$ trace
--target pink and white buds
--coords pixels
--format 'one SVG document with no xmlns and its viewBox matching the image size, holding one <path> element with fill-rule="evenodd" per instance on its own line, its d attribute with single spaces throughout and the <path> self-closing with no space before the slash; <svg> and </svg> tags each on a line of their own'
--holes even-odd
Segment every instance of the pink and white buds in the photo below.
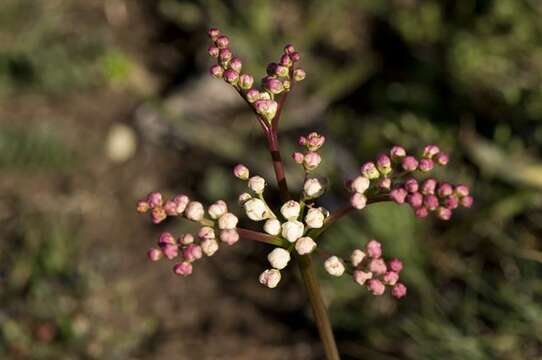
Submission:
<svg viewBox="0 0 542 360">
<path fill-rule="evenodd" d="M 224 213 L 218 220 L 218 228 L 222 230 L 228 230 L 235 229 L 237 225 L 238 221 L 238 219 L 234 214 L 230 213 Z"/>
<path fill-rule="evenodd" d="M 374 258 L 380 258 L 382 255 L 382 248 L 381 243 L 375 240 L 371 240 L 367 243 L 366 248 L 366 252 L 369 257 Z"/>
<path fill-rule="evenodd" d="M 211 40 L 216 41 L 218 37 L 220 34 L 220 30 L 216 28 L 211 28 L 208 30 L 208 34 L 211 39 Z"/>
<path fill-rule="evenodd" d="M 359 249 L 355 249 L 352 253 L 350 258 L 351 260 L 352 266 L 356 267 L 361 264 L 364 259 L 365 259 L 366 255 L 363 251 Z"/>
<path fill-rule="evenodd" d="M 422 172 L 428 172 L 432 170 L 434 166 L 434 164 L 432 160 L 430 159 L 422 159 L 419 161 L 419 165 L 418 169 Z"/>
<path fill-rule="evenodd" d="M 281 274 L 279 270 L 275 269 L 268 269 L 263 272 L 259 277 L 259 282 L 263 285 L 267 286 L 269 288 L 274 288 L 277 286 L 281 279 Z"/>
<path fill-rule="evenodd" d="M 269 213 L 266 204 L 260 199 L 256 198 L 252 198 L 244 203 L 245 212 L 250 219 L 254 221 L 261 221 L 269 218 Z"/>
<path fill-rule="evenodd" d="M 209 56 L 217 58 L 219 55 L 219 51 L 218 47 L 212 45 L 208 47 L 208 52 Z"/>
<path fill-rule="evenodd" d="M 353 278 L 356 283 L 360 285 L 364 285 L 365 284 L 367 280 L 371 279 L 373 276 L 374 275 L 370 272 L 366 272 L 361 270 L 355 270 L 353 273 Z"/>
<path fill-rule="evenodd" d="M 161 259 L 163 254 L 162 255 L 162 251 L 156 248 L 152 248 L 148 250 L 147 255 L 150 261 L 157 261 Z"/>
<path fill-rule="evenodd" d="M 391 165 L 391 160 L 386 154 L 382 154 L 378 157 L 377 162 L 377 167 L 380 173 L 386 176 L 391 173 L 392 170 Z"/>
<path fill-rule="evenodd" d="M 447 154 L 442 152 L 441 152 L 436 155 L 435 159 L 438 165 L 444 166 L 448 164 L 449 158 Z"/>
<path fill-rule="evenodd" d="M 372 294 L 378 296 L 382 295 L 385 291 L 385 286 L 380 280 L 376 279 L 371 279 L 367 281 L 368 289 Z"/>
<path fill-rule="evenodd" d="M 390 270 L 396 272 L 396 273 L 400 273 L 402 271 L 403 267 L 403 263 L 399 259 L 393 258 L 395 259 L 391 259 L 388 263 L 388 266 Z"/>
<path fill-rule="evenodd" d="M 259 194 L 263 193 L 264 190 L 266 185 L 265 179 L 259 176 L 254 176 L 249 179 L 248 184 L 249 189 L 253 191 L 254 193 Z"/>
<path fill-rule="evenodd" d="M 199 245 L 191 244 L 190 244 L 183 249 L 183 257 L 185 261 L 192 262 L 201 258 L 202 256 L 202 249 Z"/>
<path fill-rule="evenodd" d="M 325 180 L 321 178 L 310 178 L 305 181 L 304 186 L 304 194 L 306 198 L 311 199 L 317 198 L 319 197 L 324 193 L 325 189 Z"/>
<path fill-rule="evenodd" d="M 223 74 L 223 76 L 224 80 L 230 84 L 234 85 L 238 83 L 239 77 L 239 73 L 232 69 L 227 69 Z"/>
<path fill-rule="evenodd" d="M 297 164 L 303 164 L 304 159 L 304 155 L 302 153 L 298 152 L 294 152 L 293 154 L 292 152 L 292 157 Z"/>
<path fill-rule="evenodd" d="M 264 79 L 263 84 L 266 89 L 271 93 L 276 95 L 281 93 L 284 89 L 283 84 L 280 80 L 270 77 L 268 77 Z"/>
<path fill-rule="evenodd" d="M 437 217 L 442 220 L 450 220 L 452 215 L 452 211 L 449 209 L 445 207 L 438 207 L 436 210 Z"/>
<path fill-rule="evenodd" d="M 298 254 L 300 255 L 304 255 L 312 253 L 317 246 L 316 242 L 310 237 L 302 237 L 297 240 L 295 244 L 295 248 Z"/>
<path fill-rule="evenodd" d="M 242 74 L 239 76 L 239 80 L 238 83 L 241 88 L 245 90 L 251 89 L 254 83 L 254 77 L 248 74 Z"/>
<path fill-rule="evenodd" d="M 393 160 L 397 160 L 402 158 L 406 156 L 406 151 L 403 147 L 399 146 L 394 146 L 391 148 L 390 155 Z"/>
<path fill-rule="evenodd" d="M 431 144 L 426 146 L 425 147 L 423 153 L 423 157 L 427 159 L 431 159 L 440 152 L 439 146 Z"/>
<path fill-rule="evenodd" d="M 205 212 L 203 206 L 200 202 L 195 201 L 191 201 L 187 206 L 185 213 L 185 216 L 190 220 L 198 222 L 202 220 Z"/>
<path fill-rule="evenodd" d="M 275 219 L 268 219 L 264 224 L 264 231 L 268 234 L 275 236 L 281 233 L 281 224 L 279 220 Z"/>
<path fill-rule="evenodd" d="M 308 228 L 322 228 L 324 223 L 325 217 L 324 213 L 318 208 L 310 208 L 307 212 L 307 213 L 305 217 L 305 222 Z"/>
<path fill-rule="evenodd" d="M 178 252 L 179 248 L 176 244 L 172 244 L 164 243 L 159 245 L 161 246 L 160 247 L 164 256 L 170 260 L 178 256 Z"/>
<path fill-rule="evenodd" d="M 213 228 L 208 226 L 203 226 L 198 232 L 198 238 L 202 240 L 209 239 L 214 239 L 216 238 L 214 229 Z"/>
<path fill-rule="evenodd" d="M 208 239 L 203 240 L 200 245 L 202 250 L 205 255 L 210 256 L 214 255 L 214 253 L 218 250 L 219 246 L 218 242 L 214 239 L 212 239 L 208 238 Z"/>
<path fill-rule="evenodd" d="M 250 194 L 245 192 L 239 195 L 238 200 L 239 204 L 242 205 L 247 201 L 251 199 L 253 197 Z"/>
<path fill-rule="evenodd" d="M 363 176 L 357 176 L 352 182 L 350 186 L 351 186 L 352 191 L 363 194 L 364 193 L 365 193 L 370 186 L 370 181 L 367 177 Z"/>
<path fill-rule="evenodd" d="M 473 197 L 469 196 L 465 196 L 460 199 L 460 203 L 463 207 L 468 208 L 472 207 L 474 201 Z"/>
<path fill-rule="evenodd" d="M 456 194 L 460 197 L 464 197 L 469 195 L 470 192 L 468 187 L 464 185 L 460 184 L 461 185 L 457 185 L 455 189 Z"/>
<path fill-rule="evenodd" d="M 373 258 L 369 263 L 369 271 L 375 274 L 385 274 L 387 270 L 387 266 L 382 258 Z"/>
<path fill-rule="evenodd" d="M 190 200 L 188 196 L 183 194 L 178 194 L 180 195 L 176 195 L 172 200 L 176 205 L 176 209 L 175 209 L 178 215 L 182 215 L 185 210 Z"/>
<path fill-rule="evenodd" d="M 233 57 L 230 62 L 229 64 L 229 68 L 238 73 L 240 73 L 242 68 L 242 63 L 241 59 L 237 57 Z"/>
<path fill-rule="evenodd" d="M 139 200 L 137 203 L 137 206 L 136 211 L 139 213 L 146 213 L 150 208 L 150 207 L 147 201 L 143 200 Z"/>
<path fill-rule="evenodd" d="M 304 156 L 303 161 L 303 165 L 306 171 L 311 171 L 317 168 L 320 164 L 322 160 L 321 156 L 316 152 L 308 151 Z"/>
<path fill-rule="evenodd" d="M 278 108 L 278 103 L 272 100 L 257 100 L 254 105 L 256 112 L 263 117 L 269 122 L 271 122 L 275 116 Z"/>
<path fill-rule="evenodd" d="M 150 208 L 153 209 L 159 207 L 161 207 L 163 203 L 163 199 L 161 193 L 157 192 L 153 192 L 147 195 L 147 202 Z"/>
<path fill-rule="evenodd" d="M 224 71 L 223 67 L 217 64 L 213 65 L 212 65 L 209 70 L 210 75 L 214 77 L 215 78 L 219 79 L 223 77 Z"/>
<path fill-rule="evenodd" d="M 401 283 L 397 283 L 392 289 L 391 292 L 392 296 L 393 296 L 398 299 L 403 297 L 406 295 L 407 291 L 407 290 L 406 286 Z"/>
<path fill-rule="evenodd" d="M 236 230 L 232 229 L 226 229 L 220 231 L 220 240 L 223 242 L 229 244 L 227 245 L 232 245 L 238 242 L 239 238 L 240 238 L 238 233 Z"/>
<path fill-rule="evenodd" d="M 403 204 L 407 195 L 408 194 L 406 190 L 402 188 L 395 188 L 397 189 L 393 189 L 390 193 L 390 199 L 396 203 L 399 204 Z"/>
<path fill-rule="evenodd" d="M 334 276 L 338 277 L 342 276 L 345 270 L 345 268 L 341 260 L 336 256 L 330 256 L 324 263 L 325 270 L 331 275 Z"/>
<path fill-rule="evenodd" d="M 424 201 L 424 198 L 421 193 L 415 192 L 417 193 L 414 193 L 407 195 L 406 199 L 409 205 L 414 208 L 418 208 L 422 206 Z"/>
<path fill-rule="evenodd" d="M 280 270 L 286 267 L 291 258 L 290 253 L 286 250 L 282 248 L 276 248 L 270 252 L 267 257 L 269 262 L 273 268 Z"/>
<path fill-rule="evenodd" d="M 216 46 L 221 49 L 227 48 L 230 42 L 228 37 L 224 35 L 220 35 L 216 38 L 215 42 Z"/>
<path fill-rule="evenodd" d="M 401 163 L 402 167 L 405 171 L 411 172 L 416 170 L 418 167 L 418 161 L 415 157 L 411 156 L 405 156 L 407 157 L 403 158 Z"/>
<path fill-rule="evenodd" d="M 406 190 L 410 193 L 414 193 L 418 191 L 419 187 L 419 185 L 416 179 L 412 178 L 410 178 L 405 181 L 404 188 Z"/>
<path fill-rule="evenodd" d="M 167 218 L 167 215 L 165 211 L 162 207 L 155 207 L 151 212 L 151 218 L 153 223 L 156 224 L 160 223 L 161 222 Z"/>
<path fill-rule="evenodd" d="M 291 220 L 282 224 L 282 237 L 289 241 L 289 242 L 293 243 L 297 240 L 302 236 L 304 231 L 304 224 L 296 220 Z"/>
<path fill-rule="evenodd" d="M 178 243 L 181 245 L 188 245 L 193 243 L 194 241 L 194 236 L 188 233 L 186 234 L 182 234 L 178 239 Z"/>
<path fill-rule="evenodd" d="M 361 174 L 371 180 L 373 179 L 377 179 L 380 175 L 380 174 L 377 168 L 373 162 L 367 162 L 362 165 L 361 169 Z"/>
<path fill-rule="evenodd" d="M 208 212 L 210 217 L 213 219 L 217 219 L 219 218 L 227 212 L 228 208 L 227 209 L 227 204 L 222 200 L 218 200 L 208 208 Z"/>
<path fill-rule="evenodd" d="M 176 275 L 185 276 L 192 274 L 193 268 L 192 264 L 188 262 L 184 261 L 175 265 L 173 268 L 173 270 Z"/>
<path fill-rule="evenodd" d="M 294 220 L 298 218 L 301 210 L 301 206 L 300 205 L 297 201 L 291 200 L 283 204 L 283 205 L 280 210 L 284 218 L 288 220 Z"/>
<path fill-rule="evenodd" d="M 293 75 L 294 80 L 298 82 L 304 80 L 306 76 L 306 74 L 304 70 L 300 68 L 294 70 Z"/>
<path fill-rule="evenodd" d="M 247 91 L 246 96 L 247 101 L 252 104 L 259 100 L 260 100 L 260 93 L 258 90 L 254 89 L 251 89 Z"/>
<path fill-rule="evenodd" d="M 360 193 L 355 193 L 351 196 L 350 201 L 350 203 L 353 208 L 360 210 L 364 208 L 365 208 L 366 204 L 367 204 L 367 200 L 366 196 Z"/>
</svg>

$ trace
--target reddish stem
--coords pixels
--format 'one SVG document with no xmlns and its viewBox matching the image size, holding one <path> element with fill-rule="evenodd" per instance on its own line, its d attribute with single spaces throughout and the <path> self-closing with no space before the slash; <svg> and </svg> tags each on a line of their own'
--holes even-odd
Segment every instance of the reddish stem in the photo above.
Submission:
<svg viewBox="0 0 542 360">
<path fill-rule="evenodd" d="M 241 238 L 257 241 L 277 246 L 283 246 L 283 242 L 279 239 L 273 236 L 263 233 L 247 229 L 241 228 L 237 228 L 236 230 Z"/>
</svg>

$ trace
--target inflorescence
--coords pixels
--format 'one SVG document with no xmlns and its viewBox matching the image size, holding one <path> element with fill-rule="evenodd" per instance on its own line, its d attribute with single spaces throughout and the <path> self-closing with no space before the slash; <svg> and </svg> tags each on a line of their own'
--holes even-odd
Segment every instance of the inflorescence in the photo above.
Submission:
<svg viewBox="0 0 542 360">
<path fill-rule="evenodd" d="M 247 184 L 247 191 L 239 195 L 239 201 L 248 219 L 261 224 L 261 232 L 238 228 L 238 217 L 231 212 L 225 201 L 219 200 L 207 207 L 183 194 L 177 195 L 165 202 L 160 193 L 154 192 L 138 202 L 137 209 L 139 213 L 149 213 L 153 223 L 157 224 L 169 217 L 183 217 L 202 226 L 196 234 L 182 234 L 176 237 L 167 232 L 161 234 L 155 247 L 148 250 L 148 258 L 154 262 L 164 258 L 177 261 L 173 268 L 175 275 L 190 276 L 195 261 L 215 254 L 222 243 L 233 245 L 241 238 L 261 241 L 275 246 L 266 258 L 271 266 L 259 275 L 260 283 L 270 288 L 276 287 L 281 279 L 281 274 L 295 254 L 302 256 L 315 253 L 322 257 L 325 270 L 331 275 L 338 277 L 348 272 L 355 283 L 364 286 L 374 295 L 382 295 L 388 286 L 393 297 L 400 298 L 406 295 L 407 287 L 398 280 L 404 264 L 398 259 L 384 260 L 381 242 L 369 240 L 363 248 L 354 249 L 347 260 L 322 249 L 317 240 L 327 227 L 351 210 L 364 208 L 371 203 L 385 201 L 411 205 L 417 217 L 424 218 L 433 212 L 438 219 L 449 220 L 457 206 L 472 207 L 473 199 L 466 185 L 452 185 L 426 176 L 436 165 L 443 166 L 448 163 L 448 156 L 435 145 L 427 145 L 419 158 L 408 154 L 402 146 L 394 146 L 387 154 L 382 154 L 373 162 L 366 162 L 361 166 L 359 176 L 345 183 L 351 194 L 346 206 L 331 212 L 314 202 L 326 192 L 327 179 L 311 175 L 323 161 L 319 151 L 325 142 L 325 136 L 312 132 L 306 136 L 301 136 L 297 142 L 304 150 L 292 154 L 293 160 L 302 167 L 306 178 L 298 199 L 285 201 L 277 212 L 272 210 L 264 196 L 267 184 L 263 177 L 252 174 L 244 164 L 234 166 L 233 175 Z M 301 58 L 292 45 L 287 45 L 278 63 L 269 64 L 266 75 L 258 89 L 254 87 L 254 79 L 250 74 L 242 73 L 242 62 L 229 48 L 229 38 L 216 29 L 209 29 L 209 35 L 213 42 L 208 51 L 210 56 L 217 58 L 217 64 L 211 67 L 210 72 L 214 77 L 223 79 L 237 90 L 258 115 L 258 119 L 267 121 L 263 129 L 268 129 L 280 108 L 274 96 L 290 91 L 293 81 L 302 81 L 306 72 L 294 66 Z"/>
</svg>

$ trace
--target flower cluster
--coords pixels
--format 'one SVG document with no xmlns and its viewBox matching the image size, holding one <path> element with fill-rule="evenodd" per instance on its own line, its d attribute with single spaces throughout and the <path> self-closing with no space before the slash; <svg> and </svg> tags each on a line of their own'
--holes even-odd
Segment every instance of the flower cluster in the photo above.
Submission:
<svg viewBox="0 0 542 360">
<path fill-rule="evenodd" d="M 219 241 L 231 245 L 235 244 L 239 239 L 239 235 L 236 229 L 238 221 L 237 216 L 228 211 L 227 205 L 223 200 L 219 200 L 208 207 L 207 212 L 210 218 L 206 218 L 204 205 L 197 201 L 191 201 L 188 196 L 183 194 L 177 195 L 164 203 L 162 195 L 156 191 L 149 194 L 145 200 L 137 201 L 137 212 L 145 213 L 151 210 L 151 218 L 154 223 L 162 222 L 167 216 L 182 216 L 191 221 L 198 223 L 203 226 L 199 229 L 196 237 L 189 233 L 180 235 L 176 241 L 171 233 L 165 232 L 161 234 L 157 243 L 157 247 L 149 249 L 147 253 L 148 257 L 151 261 L 157 261 L 164 257 L 171 261 L 179 257 L 182 259 L 172 268 L 175 274 L 183 276 L 191 275 L 193 268 L 192 263 L 201 258 L 203 254 L 211 257 L 219 248 Z"/>
<path fill-rule="evenodd" d="M 291 155 L 295 162 L 303 166 L 306 172 L 314 171 L 320 164 L 322 160 L 321 156 L 317 151 L 322 147 L 325 142 L 325 137 L 321 135 L 316 132 L 312 132 L 306 136 L 301 136 L 298 140 L 298 145 L 306 147 L 306 153 L 299 152 L 295 152 Z"/>
<path fill-rule="evenodd" d="M 230 42 L 228 36 L 221 34 L 220 29 L 212 28 L 208 33 L 213 43 L 208 49 L 208 54 L 212 57 L 217 58 L 217 64 L 213 65 L 209 70 L 211 75 L 216 78 L 221 78 L 236 89 L 241 96 L 251 105 L 255 112 L 270 123 L 276 115 L 278 108 L 278 104 L 275 100 L 275 95 L 290 91 L 292 85 L 292 81 L 302 81 L 305 77 L 305 71 L 300 68 L 294 69 L 294 64 L 300 60 L 300 54 L 296 51 L 292 45 L 286 45 L 278 63 L 270 63 L 267 67 L 267 76 L 261 80 L 261 85 L 259 88 L 254 86 L 255 81 L 253 76 L 247 73 L 242 73 L 242 63 L 241 59 L 233 54 L 229 46 Z"/>
</svg>

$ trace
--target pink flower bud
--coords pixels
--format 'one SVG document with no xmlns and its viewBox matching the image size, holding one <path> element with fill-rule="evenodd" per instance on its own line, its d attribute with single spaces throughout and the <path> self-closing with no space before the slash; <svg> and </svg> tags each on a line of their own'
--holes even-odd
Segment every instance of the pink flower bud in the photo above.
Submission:
<svg viewBox="0 0 542 360">
<path fill-rule="evenodd" d="M 215 41 L 216 46 L 220 49 L 224 49 L 228 47 L 229 43 L 229 39 L 227 36 L 223 35 L 219 36 L 218 36 Z"/>
<path fill-rule="evenodd" d="M 421 159 L 419 163 L 419 170 L 422 172 L 428 172 L 432 170 L 434 166 L 433 161 L 430 159 Z"/>
<path fill-rule="evenodd" d="M 468 187 L 464 185 L 460 184 L 461 185 L 457 185 L 455 189 L 456 194 L 461 198 L 462 197 L 468 196 L 470 192 Z"/>
<path fill-rule="evenodd" d="M 375 165 L 373 162 L 367 162 L 362 165 L 361 169 L 361 174 L 370 179 L 370 180 L 378 178 L 380 174 Z"/>
<path fill-rule="evenodd" d="M 405 171 L 411 172 L 416 170 L 418 166 L 418 161 L 412 156 L 406 156 L 402 161 L 401 163 L 402 167 Z"/>
<path fill-rule="evenodd" d="M 227 204 L 222 200 L 218 200 L 208 208 L 208 212 L 210 217 L 213 219 L 218 219 L 228 211 Z"/>
<path fill-rule="evenodd" d="M 370 272 L 377 274 L 382 274 L 386 273 L 387 269 L 387 267 L 383 259 L 381 258 L 373 258 L 369 263 L 369 264 L 368 268 Z"/>
<path fill-rule="evenodd" d="M 320 155 L 316 152 L 308 151 L 304 156 L 303 164 L 305 169 L 309 171 L 313 170 L 318 167 L 322 160 Z"/>
<path fill-rule="evenodd" d="M 403 263 L 399 259 L 393 258 L 395 259 L 391 259 L 388 263 L 388 266 L 392 272 L 393 271 L 399 273 L 402 271 L 403 267 Z"/>
<path fill-rule="evenodd" d="M 324 263 L 325 270 L 331 275 L 334 276 L 338 277 L 342 276 L 345 270 L 345 268 L 341 260 L 336 256 L 330 256 Z"/>
<path fill-rule="evenodd" d="M 296 51 L 295 50 L 294 46 L 292 44 L 289 44 L 285 45 L 284 49 L 284 53 L 287 54 L 291 54 Z"/>
<path fill-rule="evenodd" d="M 190 244 L 184 248 L 183 253 L 183 257 L 185 261 L 192 262 L 202 257 L 202 250 L 200 246 L 194 244 Z"/>
<path fill-rule="evenodd" d="M 167 215 L 165 211 L 162 207 L 154 207 L 156 208 L 152 209 L 151 216 L 152 222 L 155 224 L 157 224 L 161 222 L 167 218 Z"/>
<path fill-rule="evenodd" d="M 377 167 L 381 174 L 385 175 L 385 176 L 392 172 L 391 166 L 391 162 L 390 158 L 386 155 L 382 154 L 378 157 L 377 162 Z"/>
<path fill-rule="evenodd" d="M 280 94 L 284 89 L 283 85 L 281 81 L 277 79 L 269 77 L 268 77 L 264 79 L 264 84 L 265 88 L 269 90 L 272 94 Z"/>
<path fill-rule="evenodd" d="M 229 69 L 225 71 L 223 75 L 225 81 L 233 85 L 237 84 L 237 83 L 239 79 L 239 73 L 234 70 L 230 69 Z"/>
<path fill-rule="evenodd" d="M 270 122 L 275 116 L 277 111 L 278 106 L 277 102 L 276 102 L 272 100 L 257 100 L 254 105 L 256 112 L 262 116 L 268 121 Z"/>
<path fill-rule="evenodd" d="M 258 90 L 254 89 L 249 89 L 246 94 L 246 98 L 249 103 L 253 103 L 260 99 L 260 93 Z"/>
<path fill-rule="evenodd" d="M 216 64 L 214 65 L 212 65 L 209 70 L 210 75 L 218 79 L 223 77 L 224 70 L 220 65 Z"/>
<path fill-rule="evenodd" d="M 359 249 L 355 249 L 352 253 L 350 258 L 351 260 L 352 266 L 356 267 L 360 265 L 366 256 L 366 255 L 363 251 Z"/>
<path fill-rule="evenodd" d="M 295 248 L 298 254 L 300 255 L 304 255 L 312 253 L 317 246 L 317 245 L 311 237 L 302 237 L 297 240 L 295 244 Z"/>
<path fill-rule="evenodd" d="M 399 278 L 399 277 L 398 273 L 391 271 L 389 271 L 384 274 L 383 278 L 382 278 L 385 284 L 388 285 L 392 286 L 396 284 L 398 282 Z"/>
<path fill-rule="evenodd" d="M 421 208 L 417 208 L 415 212 L 416 217 L 420 218 L 424 218 L 428 216 L 429 212 L 425 207 L 419 207 Z"/>
<path fill-rule="evenodd" d="M 438 207 L 436 213 L 437 217 L 442 220 L 450 220 L 450 219 L 452 215 L 452 211 L 449 209 L 445 207 Z"/>
<path fill-rule="evenodd" d="M 472 196 L 465 196 L 460 199 L 460 203 L 463 207 L 468 208 L 472 207 L 474 201 Z"/>
<path fill-rule="evenodd" d="M 218 220 L 218 228 L 222 230 L 231 230 L 236 228 L 238 221 L 238 219 L 234 214 L 230 213 L 224 213 Z"/>
<path fill-rule="evenodd" d="M 212 46 L 209 46 L 208 51 L 209 56 L 217 58 L 219 54 L 219 50 L 218 47 L 214 46 L 210 45 Z"/>
<path fill-rule="evenodd" d="M 242 180 L 248 180 L 250 175 L 249 169 L 244 165 L 242 164 L 237 164 L 234 168 L 233 172 L 235 177 Z"/>
<path fill-rule="evenodd" d="M 392 289 L 391 292 L 392 296 L 393 296 L 398 299 L 403 297 L 406 295 L 407 291 L 407 290 L 406 286 L 401 283 L 397 283 Z"/>
<path fill-rule="evenodd" d="M 195 201 L 191 201 L 187 206 L 185 213 L 186 218 L 190 220 L 198 222 L 202 220 L 205 212 L 203 206 L 200 202 Z"/>
<path fill-rule="evenodd" d="M 294 52 L 290 54 L 290 59 L 291 57 L 292 62 L 299 62 L 301 60 L 301 56 L 299 52 Z"/>
<path fill-rule="evenodd" d="M 370 240 L 366 245 L 366 252 L 370 258 L 380 258 L 382 254 L 382 247 L 381 243 L 375 240 Z"/>
<path fill-rule="evenodd" d="M 298 139 L 298 144 L 301 146 L 305 146 L 308 142 L 307 138 L 303 136 L 300 136 Z"/>
<path fill-rule="evenodd" d="M 251 195 L 245 192 L 245 193 L 240 194 L 238 198 L 238 201 L 240 205 L 245 205 L 243 204 L 252 198 L 252 196 Z"/>
<path fill-rule="evenodd" d="M 410 206 L 414 208 L 418 208 L 422 206 L 423 204 L 423 195 L 420 193 L 416 192 L 416 193 L 409 194 L 406 198 L 406 200 Z"/>
<path fill-rule="evenodd" d="M 353 273 L 353 278 L 356 283 L 360 285 L 364 285 L 365 284 L 367 280 L 371 279 L 373 276 L 374 275 L 370 272 L 366 272 L 359 270 L 355 270 Z"/>
<path fill-rule="evenodd" d="M 413 193 L 418 191 L 419 187 L 419 185 L 416 179 L 412 178 L 410 178 L 405 181 L 404 187 L 409 193 Z"/>
<path fill-rule="evenodd" d="M 184 276 L 188 276 L 192 274 L 193 268 L 192 264 L 188 262 L 184 261 L 175 265 L 173 268 L 174 273 L 177 275 Z"/>
<path fill-rule="evenodd" d="M 295 81 L 299 82 L 305 79 L 306 75 L 306 73 L 303 69 L 299 68 L 297 69 L 295 69 L 293 73 L 293 77 Z"/>
<path fill-rule="evenodd" d="M 407 195 L 407 191 L 403 188 L 395 188 L 397 189 L 393 189 L 390 193 L 390 199 L 396 203 L 399 204 L 403 204 Z"/>
<path fill-rule="evenodd" d="M 164 256 L 171 260 L 172 259 L 178 256 L 178 247 L 177 245 L 167 244 L 161 244 L 161 250 Z"/>
<path fill-rule="evenodd" d="M 170 232 L 162 232 L 159 238 L 158 245 L 160 246 L 168 244 L 173 245 L 175 244 L 175 239 Z"/>
<path fill-rule="evenodd" d="M 449 209 L 452 210 L 457 208 L 459 204 L 459 200 L 457 196 L 453 195 L 446 197 L 444 201 L 444 206 Z"/>
<path fill-rule="evenodd" d="M 394 146 L 391 148 L 390 155 L 393 160 L 397 160 L 402 158 L 406 156 L 406 151 L 403 147 L 399 146 Z"/>
<path fill-rule="evenodd" d="M 164 206 L 164 210 L 168 216 L 174 216 L 178 215 L 177 210 L 176 212 L 177 206 L 173 200 L 167 200 Z"/>
<path fill-rule="evenodd" d="M 206 239 L 201 242 L 201 248 L 204 254 L 208 256 L 211 256 L 215 254 L 219 247 L 218 242 L 214 239 Z"/>
<path fill-rule="evenodd" d="M 172 199 L 176 206 L 176 210 L 177 214 L 182 215 L 185 210 L 190 200 L 189 197 L 183 194 L 179 194 L 181 195 L 177 195 Z"/>
<path fill-rule="evenodd" d="M 435 190 L 437 185 L 437 181 L 435 179 L 429 178 L 431 179 L 427 179 L 422 183 L 421 190 L 422 194 L 427 195 L 431 195 L 435 193 Z"/>
<path fill-rule="evenodd" d="M 261 273 L 259 277 L 259 281 L 261 284 L 266 286 L 270 288 L 274 288 L 277 286 L 281 279 L 281 274 L 279 270 L 275 269 L 268 269 Z"/>
<path fill-rule="evenodd" d="M 290 67 L 292 65 L 292 61 L 289 55 L 287 54 L 283 54 L 285 55 L 282 55 L 279 61 L 279 65 L 286 66 L 286 67 Z"/>
<path fill-rule="evenodd" d="M 161 193 L 157 192 L 153 192 L 147 195 L 147 201 L 148 203 L 150 208 L 153 209 L 157 207 L 161 207 L 163 203 L 163 199 Z"/>
<path fill-rule="evenodd" d="M 220 30 L 216 28 L 211 28 L 208 30 L 208 34 L 211 39 L 211 40 L 216 41 L 216 40 L 220 34 Z"/>
<path fill-rule="evenodd" d="M 441 183 L 438 187 L 437 191 L 437 195 L 442 198 L 444 198 L 452 195 L 454 191 L 453 187 L 450 184 L 446 183 Z"/>
<path fill-rule="evenodd" d="M 237 231 L 233 229 L 227 229 L 225 230 L 221 230 L 220 235 L 220 240 L 225 243 L 229 245 L 232 245 L 239 241 L 239 235 Z"/>
<path fill-rule="evenodd" d="M 289 73 L 289 71 L 287 67 L 280 65 L 276 65 L 276 66 L 274 70 L 274 74 L 271 74 L 281 77 L 287 77 Z"/>
<path fill-rule="evenodd" d="M 294 152 L 292 155 L 292 157 L 297 164 L 302 164 L 304 159 L 304 155 L 302 153 L 298 152 Z"/>
<path fill-rule="evenodd" d="M 378 184 L 379 189 L 384 190 L 390 190 L 392 181 L 391 182 L 391 178 L 389 178 L 385 177 L 387 178 L 382 178 L 378 181 L 377 186 Z"/>
<path fill-rule="evenodd" d="M 367 281 L 368 289 L 373 295 L 378 296 L 382 295 L 385 291 L 385 286 L 380 280 L 376 279 L 371 279 Z"/>
<path fill-rule="evenodd" d="M 188 245 L 193 243 L 194 241 L 194 236 L 188 233 L 186 234 L 182 234 L 178 239 L 178 243 L 181 245 Z"/>
<path fill-rule="evenodd" d="M 431 159 L 440 152 L 440 150 L 438 146 L 431 144 L 426 146 L 425 147 L 423 153 L 423 157 L 427 159 Z"/>
<path fill-rule="evenodd" d="M 367 200 L 366 196 L 360 193 L 355 193 L 351 196 L 350 201 L 350 203 L 353 208 L 360 210 L 364 208 L 365 208 L 366 204 L 367 204 Z"/>
<path fill-rule="evenodd" d="M 247 74 L 241 74 L 239 77 L 239 81 L 238 83 L 241 88 L 246 90 L 250 89 L 253 85 L 254 81 L 254 79 L 251 75 Z M 247 91 L 247 95 L 248 97 L 248 93 Z"/>
<path fill-rule="evenodd" d="M 242 68 L 242 63 L 241 59 L 237 57 L 233 57 L 230 62 L 228 67 L 238 73 L 240 73 Z"/>
<path fill-rule="evenodd" d="M 321 135 L 316 132 L 312 132 L 306 137 L 308 138 L 301 137 L 305 139 L 305 143 L 299 145 L 306 145 L 309 150 L 311 151 L 315 151 L 322 147 L 324 145 L 325 141 L 325 136 Z"/>
<path fill-rule="evenodd" d="M 147 201 L 143 200 L 139 200 L 137 203 L 137 209 L 136 209 L 138 213 L 146 213 L 150 208 L 150 207 Z"/>
<path fill-rule="evenodd" d="M 439 205 L 439 203 L 438 198 L 434 195 L 426 195 L 423 200 L 424 208 L 425 206 L 428 210 L 432 211 L 436 210 Z"/>
<path fill-rule="evenodd" d="M 215 233 L 213 228 L 208 226 L 204 226 L 203 228 L 202 226 L 198 232 L 198 238 L 202 240 L 209 239 L 215 239 Z"/>
<path fill-rule="evenodd" d="M 441 152 L 437 154 L 435 159 L 438 165 L 444 166 L 448 164 L 449 158 L 447 154 L 442 152 Z"/>
<path fill-rule="evenodd" d="M 219 51 L 219 59 L 222 64 L 226 64 L 232 59 L 233 55 L 230 49 L 226 48 L 224 48 Z"/>
<path fill-rule="evenodd" d="M 159 249 L 155 248 L 152 248 L 148 250 L 147 255 L 150 261 L 157 261 L 161 259 L 162 257 L 162 253 Z"/>
</svg>

